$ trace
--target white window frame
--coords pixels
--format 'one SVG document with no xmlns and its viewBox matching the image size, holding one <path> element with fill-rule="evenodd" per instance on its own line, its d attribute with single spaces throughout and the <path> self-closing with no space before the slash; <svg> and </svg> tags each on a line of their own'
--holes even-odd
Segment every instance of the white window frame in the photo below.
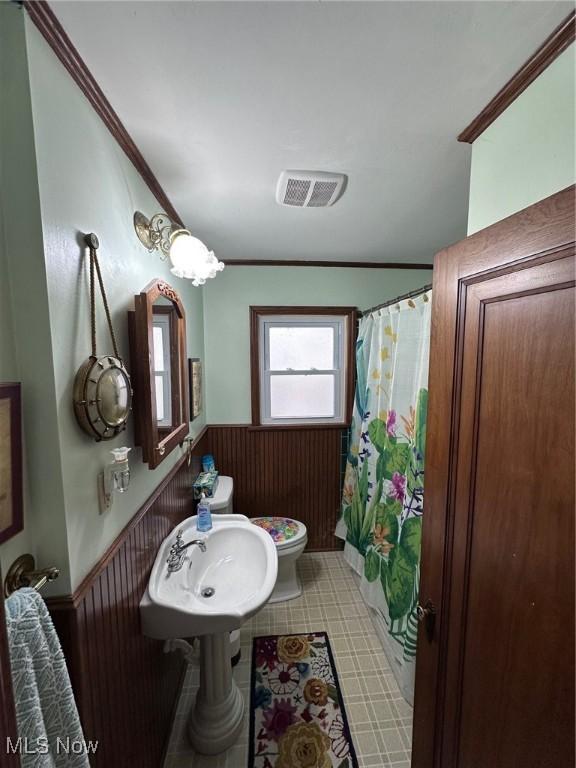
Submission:
<svg viewBox="0 0 576 768">
<path fill-rule="evenodd" d="M 258 316 L 259 355 L 260 425 L 274 426 L 334 424 L 344 424 L 346 417 L 347 338 L 349 330 L 346 315 L 282 314 L 275 315 L 267 314 Z M 333 367 L 329 369 L 287 370 L 274 370 L 270 368 L 269 330 L 274 327 L 329 327 L 334 329 L 334 356 Z M 271 413 L 271 379 L 273 375 L 295 376 L 334 375 L 334 390 L 335 412 L 334 417 L 272 418 Z"/>
<path fill-rule="evenodd" d="M 156 387 L 157 381 L 157 377 L 161 377 L 162 385 L 164 408 L 164 419 L 161 420 L 157 419 L 157 426 L 160 428 L 172 428 L 172 400 L 171 377 L 171 358 L 170 354 L 171 344 L 171 315 L 167 313 L 165 314 L 153 314 L 152 324 L 154 328 L 159 328 L 162 334 L 163 354 L 163 370 L 156 370 L 154 367 L 154 381 Z M 154 405 L 156 409 L 156 401 Z"/>
</svg>

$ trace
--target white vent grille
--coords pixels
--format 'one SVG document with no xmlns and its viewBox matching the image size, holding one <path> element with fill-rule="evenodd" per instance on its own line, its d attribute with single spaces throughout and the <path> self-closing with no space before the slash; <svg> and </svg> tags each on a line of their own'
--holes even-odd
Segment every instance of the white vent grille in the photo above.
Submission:
<svg viewBox="0 0 576 768">
<path fill-rule="evenodd" d="M 286 187 L 283 203 L 287 205 L 298 206 L 304 206 L 308 195 L 311 184 L 311 182 L 309 181 L 299 179 L 289 178 Z"/>
<path fill-rule="evenodd" d="M 315 182 L 308 204 L 311 207 L 321 207 L 329 205 L 337 185 L 337 182 Z"/>
<path fill-rule="evenodd" d="M 277 186 L 276 199 L 279 204 L 297 207 L 325 207 L 333 205 L 341 195 L 345 186 L 346 178 L 345 174 L 339 174 L 323 172 L 299 171 L 282 171 Z"/>
</svg>

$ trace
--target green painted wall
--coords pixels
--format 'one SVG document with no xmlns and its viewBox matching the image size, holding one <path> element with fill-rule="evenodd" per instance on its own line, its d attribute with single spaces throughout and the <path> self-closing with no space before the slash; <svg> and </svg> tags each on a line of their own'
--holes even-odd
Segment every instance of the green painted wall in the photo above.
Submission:
<svg viewBox="0 0 576 768">
<path fill-rule="evenodd" d="M 24 530 L 0 547 L 0 559 L 4 573 L 16 556 L 29 551 L 41 561 L 63 566 L 62 589 L 68 591 L 68 550 L 64 514 L 64 498 L 59 447 L 57 413 L 52 357 L 52 343 L 48 321 L 48 300 L 43 249 L 43 239 L 26 49 L 23 10 L 11 3 L 0 3 L 0 209 L 0 380 L 22 381 L 24 447 Z"/>
<path fill-rule="evenodd" d="M 18 371 L 17 367 L 11 303 L 7 252 L 5 239 L 3 215 L 2 191 L 0 189 L 0 382 L 5 382 L 17 379 Z M 2 129 L 3 122 L 0 117 L 0 145 L 5 146 Z M 0 165 L 0 183 L 3 179 L 2 167 Z M 0 93 L 5 93 L 2 83 L 0 81 Z M 2 76 L 2 63 L 0 59 L 0 79 Z M 2 163 L 2 153 L 0 149 L 0 163 Z"/>
<path fill-rule="evenodd" d="M 151 192 L 29 19 L 25 19 L 46 267 L 60 449 L 71 584 L 76 586 L 181 456 L 178 448 L 153 472 L 142 461 L 140 448 L 130 452 L 132 474 L 129 492 L 115 496 L 113 509 L 102 516 L 99 512 L 96 477 L 110 459 L 110 449 L 122 445 L 134 446 L 132 424 L 125 434 L 105 443 L 96 444 L 78 428 L 72 410 L 72 390 L 75 371 L 90 353 L 90 337 L 86 253 L 82 243 L 82 233 L 94 231 L 100 239 L 99 257 L 121 355 L 128 361 L 127 311 L 133 308 L 133 298 L 152 278 L 161 277 L 178 289 L 186 310 L 188 355 L 204 357 L 202 290 L 172 276 L 157 254 L 149 254 L 137 239 L 131 223 L 135 209 L 151 215 L 160 208 Z M 103 312 L 99 310 L 98 344 L 102 355 L 111 349 Z M 193 437 L 202 430 L 206 420 L 201 416 L 190 425 Z"/>
<path fill-rule="evenodd" d="M 228 267 L 212 280 L 207 283 L 204 290 L 204 319 L 206 355 L 205 374 L 209 423 L 247 423 L 251 422 L 250 399 L 250 385 L 249 306 L 254 305 L 342 305 L 366 308 L 431 282 L 432 270 L 404 270 L 296 267 Z"/>
<path fill-rule="evenodd" d="M 167 265 L 141 247 L 132 228 L 132 216 L 137 208 L 150 215 L 160 209 L 157 201 L 27 16 L 17 5 L 0 3 L 1 28 L 11 43 L 10 49 L 1 47 L 4 64 L 14 55 L 19 69 L 11 62 L 10 109 L 2 110 L 2 191 L 3 236 L 0 265 L 9 274 L 10 309 L 1 301 L 0 372 L 24 383 L 25 407 L 27 520 L 24 533 L 0 548 L 4 570 L 15 555 L 30 549 L 41 565 L 57 565 L 62 576 L 46 593 L 66 593 L 75 588 L 177 461 L 181 449 L 176 449 L 156 470 L 150 471 L 142 461 L 140 448 L 130 454 L 132 474 L 129 492 L 115 496 L 113 509 L 101 516 L 97 496 L 97 475 L 110 460 L 109 449 L 122 445 L 134 446 L 132 427 L 117 439 L 97 444 L 79 429 L 72 410 L 72 389 L 75 372 L 90 353 L 87 261 L 82 239 L 84 232 L 95 231 L 100 239 L 100 261 L 121 354 L 128 361 L 127 310 L 133 308 L 133 297 L 154 277 L 162 277 L 180 292 L 187 314 L 188 355 L 204 358 L 202 290 L 172 276 Z M 111 350 L 104 314 L 98 304 L 98 351 L 103 354 Z M 197 435 L 206 423 L 203 414 L 191 424 L 191 435 Z M 0 286 L 2 300 L 7 288 Z"/>
<path fill-rule="evenodd" d="M 573 44 L 545 70 L 473 144 L 471 170 L 468 234 L 473 233 L 569 186 L 576 181 L 575 152 L 575 48 Z"/>
</svg>

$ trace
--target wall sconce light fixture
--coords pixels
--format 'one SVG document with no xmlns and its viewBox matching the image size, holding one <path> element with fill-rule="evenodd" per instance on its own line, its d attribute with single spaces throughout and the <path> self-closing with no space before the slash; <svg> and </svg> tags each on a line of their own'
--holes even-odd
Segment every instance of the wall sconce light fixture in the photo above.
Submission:
<svg viewBox="0 0 576 768">
<path fill-rule="evenodd" d="M 124 493 L 128 488 L 130 481 L 130 470 L 128 460 L 128 454 L 131 448 L 125 447 L 117 448 L 110 450 L 114 460 L 105 467 L 104 471 L 99 475 L 98 480 L 100 504 L 101 512 L 107 511 L 112 507 L 113 501 L 113 492 Z"/>
<path fill-rule="evenodd" d="M 189 230 L 176 225 L 163 213 L 156 214 L 149 219 L 138 211 L 134 215 L 134 227 L 137 235 L 142 244 L 150 251 L 158 250 L 163 261 L 169 258 L 172 265 L 171 271 L 175 276 L 192 280 L 193 285 L 197 286 L 202 285 L 210 278 L 214 278 L 218 272 L 223 270 L 225 265 L 215 257 L 213 251 L 209 251 L 203 242 L 192 235 Z"/>
</svg>

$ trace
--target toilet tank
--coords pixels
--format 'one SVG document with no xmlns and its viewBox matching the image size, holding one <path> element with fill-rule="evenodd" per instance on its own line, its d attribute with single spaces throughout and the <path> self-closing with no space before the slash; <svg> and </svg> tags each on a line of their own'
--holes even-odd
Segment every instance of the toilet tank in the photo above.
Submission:
<svg viewBox="0 0 576 768">
<path fill-rule="evenodd" d="M 209 499 L 210 507 L 211 514 L 233 514 L 233 478 L 226 476 L 219 476 L 217 486 L 215 491 L 213 497 Z"/>
</svg>

